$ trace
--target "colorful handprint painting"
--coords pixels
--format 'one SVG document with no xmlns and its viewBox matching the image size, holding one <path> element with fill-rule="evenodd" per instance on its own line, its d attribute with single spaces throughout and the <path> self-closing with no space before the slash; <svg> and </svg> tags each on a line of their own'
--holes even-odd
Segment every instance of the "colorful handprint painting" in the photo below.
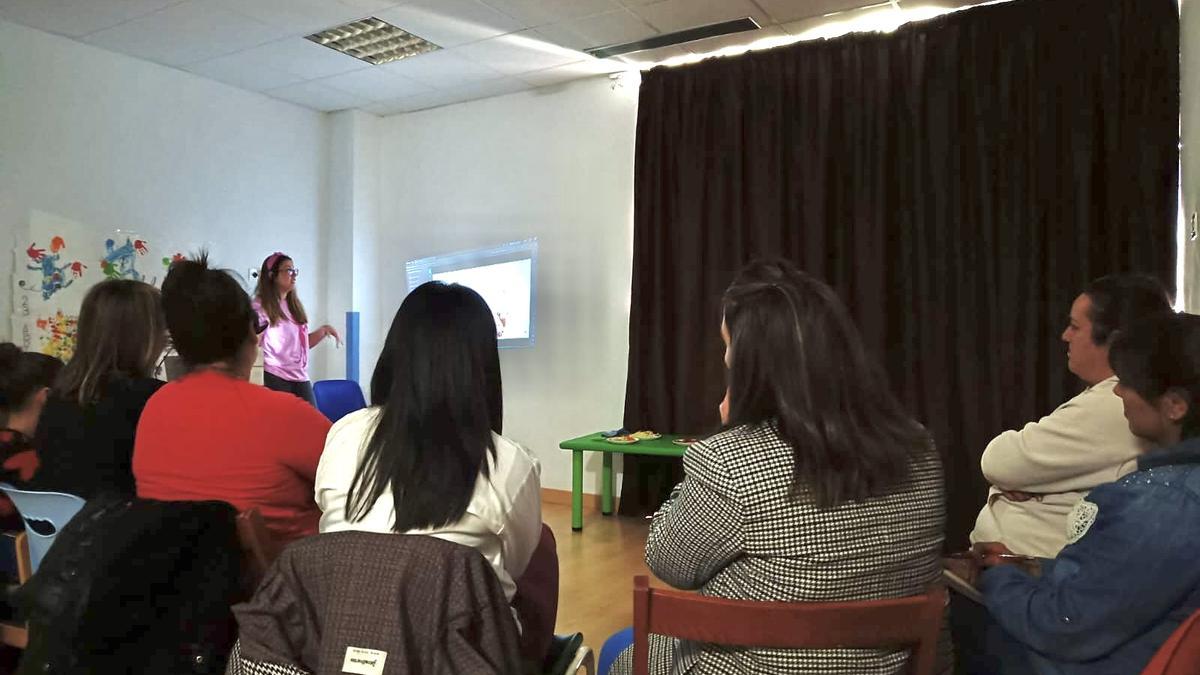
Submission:
<svg viewBox="0 0 1200 675">
<path fill-rule="evenodd" d="M 162 257 L 161 262 L 163 266 L 164 272 L 169 271 L 170 266 L 174 263 L 186 259 L 186 255 L 180 251 L 175 251 L 169 255 Z"/>
<path fill-rule="evenodd" d="M 60 291 L 70 286 L 74 281 L 82 276 L 87 266 L 79 261 L 62 261 L 62 251 L 67 247 L 64 238 L 60 236 L 55 236 L 50 239 L 49 252 L 34 243 L 25 251 L 27 258 L 27 269 L 39 272 L 41 276 L 40 281 L 40 290 L 43 300 L 49 300 Z M 25 287 L 26 282 L 22 282 L 20 286 Z"/>
<path fill-rule="evenodd" d="M 77 316 L 66 314 L 59 310 L 51 316 L 37 318 L 34 324 L 38 351 L 68 362 L 74 354 L 76 344 Z"/>
<path fill-rule="evenodd" d="M 150 250 L 145 240 L 126 237 L 124 244 L 119 246 L 114 239 L 107 239 L 105 243 L 105 254 L 100 263 L 102 272 L 107 279 L 130 279 L 143 282 L 144 276 L 136 269 L 137 258 L 146 254 Z"/>
</svg>

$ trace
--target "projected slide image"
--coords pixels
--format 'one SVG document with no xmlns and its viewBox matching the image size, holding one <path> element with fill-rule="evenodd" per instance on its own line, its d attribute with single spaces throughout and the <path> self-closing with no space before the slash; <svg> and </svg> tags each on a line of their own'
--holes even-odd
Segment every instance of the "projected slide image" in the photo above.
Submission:
<svg viewBox="0 0 1200 675">
<path fill-rule="evenodd" d="M 529 338 L 531 321 L 530 310 L 532 271 L 530 259 L 512 261 L 464 269 L 432 273 L 432 279 L 446 283 L 456 283 L 471 288 L 481 295 L 492 311 L 496 322 L 498 340 Z"/>
</svg>

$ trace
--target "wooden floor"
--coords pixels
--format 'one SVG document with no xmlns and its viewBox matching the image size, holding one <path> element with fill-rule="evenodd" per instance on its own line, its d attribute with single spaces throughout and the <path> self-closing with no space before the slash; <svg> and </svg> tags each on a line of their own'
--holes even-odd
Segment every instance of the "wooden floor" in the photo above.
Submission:
<svg viewBox="0 0 1200 675">
<path fill-rule="evenodd" d="M 580 532 L 572 532 L 570 525 L 570 509 L 568 505 L 543 503 L 543 519 L 552 529 L 556 538 L 560 572 L 560 591 L 556 633 L 582 632 L 586 643 L 597 653 L 607 636 L 632 624 L 632 579 L 635 574 L 650 574 L 643 560 L 648 524 L 646 519 L 599 515 L 598 511 L 585 512 L 584 529 Z"/>
</svg>

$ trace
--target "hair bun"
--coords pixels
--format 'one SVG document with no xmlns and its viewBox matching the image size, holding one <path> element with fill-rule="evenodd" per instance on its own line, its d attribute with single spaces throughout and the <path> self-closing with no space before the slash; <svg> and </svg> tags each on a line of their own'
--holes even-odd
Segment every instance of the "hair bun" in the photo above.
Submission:
<svg viewBox="0 0 1200 675">
<path fill-rule="evenodd" d="M 0 377 L 3 377 L 12 371 L 17 366 L 17 362 L 20 358 L 23 352 L 19 347 L 12 343 L 0 343 Z"/>
<path fill-rule="evenodd" d="M 0 414 L 10 413 L 13 408 L 24 404 L 38 388 L 50 386 L 62 365 L 60 361 L 50 356 L 34 352 L 25 352 L 13 343 L 0 343 Z"/>
</svg>

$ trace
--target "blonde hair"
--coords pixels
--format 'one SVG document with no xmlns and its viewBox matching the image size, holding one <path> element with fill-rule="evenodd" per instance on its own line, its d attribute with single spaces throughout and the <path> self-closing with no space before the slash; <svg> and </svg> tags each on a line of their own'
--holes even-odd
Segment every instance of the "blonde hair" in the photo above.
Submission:
<svg viewBox="0 0 1200 675">
<path fill-rule="evenodd" d="M 79 317 L 74 356 L 57 378 L 54 389 L 57 396 L 86 405 L 95 402 L 103 396 L 108 385 L 114 377 L 145 378 L 152 376 L 157 360 L 167 343 L 167 330 L 158 289 L 147 283 L 131 280 L 106 280 L 90 289 L 84 299 Z"/>
</svg>

